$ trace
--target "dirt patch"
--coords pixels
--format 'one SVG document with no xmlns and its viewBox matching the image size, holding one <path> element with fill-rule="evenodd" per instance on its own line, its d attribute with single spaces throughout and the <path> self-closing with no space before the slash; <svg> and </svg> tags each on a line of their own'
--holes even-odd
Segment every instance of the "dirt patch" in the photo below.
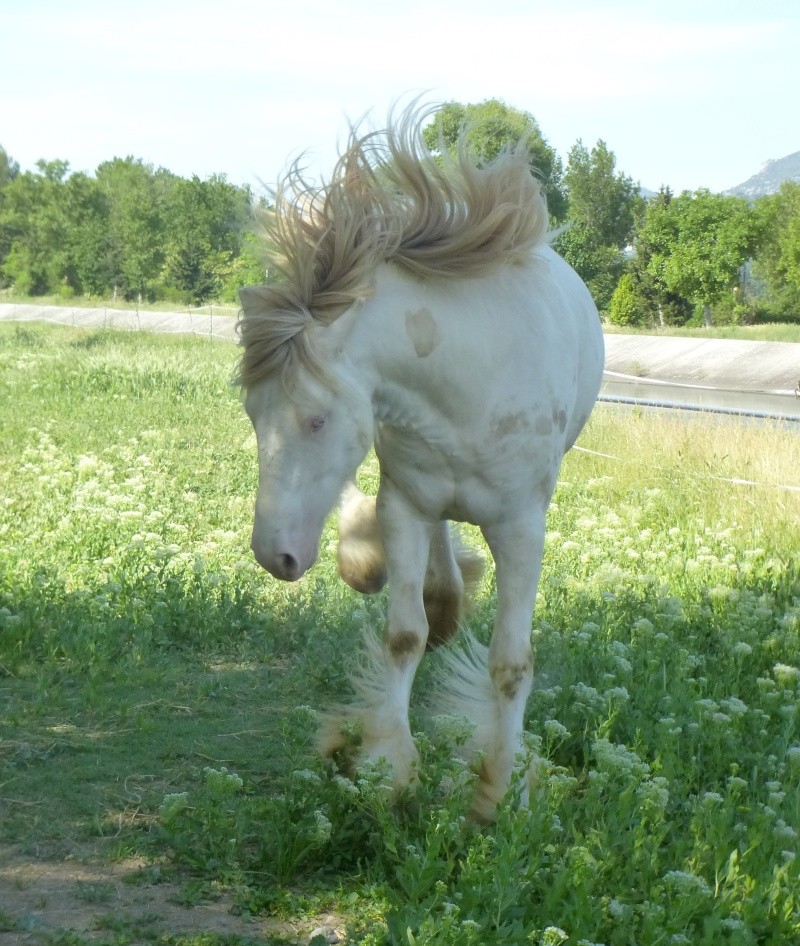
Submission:
<svg viewBox="0 0 800 946">
<path fill-rule="evenodd" d="M 0 940 L 4 946 L 26 946 L 48 942 L 51 937 L 68 932 L 81 935 L 87 943 L 108 935 L 111 930 L 125 930 L 131 946 L 141 943 L 150 946 L 162 935 L 212 933 L 245 937 L 266 942 L 284 941 L 306 944 L 321 927 L 330 932 L 326 939 L 337 943 L 343 936 L 334 917 L 304 918 L 304 923 L 295 925 L 266 918 L 241 917 L 231 913 L 230 899 L 222 892 L 216 900 L 187 906 L 179 904 L 183 889 L 181 884 L 173 882 L 150 883 L 142 880 L 143 860 L 133 859 L 107 865 L 77 854 L 56 860 L 21 854 L 17 848 L 0 847 Z"/>
</svg>

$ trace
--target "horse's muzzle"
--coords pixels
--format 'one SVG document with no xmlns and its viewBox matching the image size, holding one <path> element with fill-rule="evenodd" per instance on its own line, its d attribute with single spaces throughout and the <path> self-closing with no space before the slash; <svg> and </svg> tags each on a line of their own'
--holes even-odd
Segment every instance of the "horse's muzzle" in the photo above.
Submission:
<svg viewBox="0 0 800 946">
<path fill-rule="evenodd" d="M 316 560 L 316 549 L 313 555 L 300 556 L 289 551 L 266 549 L 254 536 L 251 542 L 252 551 L 259 565 L 276 578 L 285 581 L 292 582 L 300 579 Z"/>
</svg>

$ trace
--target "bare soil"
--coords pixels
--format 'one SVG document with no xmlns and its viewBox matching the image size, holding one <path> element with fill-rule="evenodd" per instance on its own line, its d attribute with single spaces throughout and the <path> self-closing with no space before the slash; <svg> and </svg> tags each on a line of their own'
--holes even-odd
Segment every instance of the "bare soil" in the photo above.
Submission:
<svg viewBox="0 0 800 946">
<path fill-rule="evenodd" d="M 87 944 L 109 934 L 109 930 L 124 929 L 132 946 L 150 946 L 162 935 L 212 933 L 245 937 L 256 941 L 308 943 L 312 935 L 323 931 L 329 942 L 338 942 L 343 936 L 334 917 L 305 918 L 300 925 L 266 918 L 239 916 L 232 913 L 230 899 L 222 892 L 216 900 L 187 906 L 180 903 L 182 884 L 174 882 L 147 882 L 141 870 L 147 865 L 137 858 L 114 863 L 101 863 L 88 852 L 77 851 L 60 859 L 42 858 L 0 845 L 0 942 L 5 946 L 37 946 L 67 932 L 80 935 Z"/>
</svg>

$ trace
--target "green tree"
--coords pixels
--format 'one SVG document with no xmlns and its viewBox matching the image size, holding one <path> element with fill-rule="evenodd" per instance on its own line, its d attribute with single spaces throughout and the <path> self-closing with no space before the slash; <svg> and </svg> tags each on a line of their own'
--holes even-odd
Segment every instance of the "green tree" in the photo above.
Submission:
<svg viewBox="0 0 800 946">
<path fill-rule="evenodd" d="M 5 250 L 2 266 L 3 279 L 21 292 L 35 296 L 60 290 L 68 264 L 68 221 L 65 204 L 66 178 L 70 168 L 67 162 L 59 160 L 47 162 L 41 159 L 37 164 L 37 171 L 18 174 L 4 186 L 2 207 L 0 211 L 0 244 Z"/>
<path fill-rule="evenodd" d="M 668 290 L 702 307 L 706 324 L 710 326 L 712 306 L 738 284 L 742 267 L 754 251 L 758 241 L 759 230 L 754 212 L 744 199 L 701 191 L 684 192 L 666 204 L 656 205 L 648 216 L 646 237 L 653 248 L 647 265 L 649 273 L 662 281 Z"/>
<path fill-rule="evenodd" d="M 466 143 L 471 153 L 480 161 L 489 162 L 505 147 L 526 140 L 532 170 L 541 182 L 550 215 L 556 221 L 562 220 L 566 211 L 566 201 L 562 180 L 562 165 L 556 151 L 547 143 L 534 116 L 528 112 L 515 109 L 496 99 L 491 99 L 478 104 L 449 103 L 438 110 L 433 120 L 423 131 L 423 138 L 428 148 L 435 152 L 443 150 L 452 154 L 456 152 L 463 132 L 466 131 Z"/>
<path fill-rule="evenodd" d="M 168 252 L 166 262 L 166 277 L 168 284 L 175 287 L 185 300 L 198 305 L 211 298 L 218 298 L 231 278 L 235 261 L 242 252 L 244 227 L 250 211 L 251 197 L 249 189 L 237 187 L 229 183 L 224 176 L 215 175 L 204 181 L 195 176 L 189 180 L 177 179 L 171 197 Z"/>
<path fill-rule="evenodd" d="M 19 164 L 11 158 L 4 148 L 0 145 L 0 194 L 2 194 L 2 189 L 19 175 Z"/>
<path fill-rule="evenodd" d="M 4 284 L 3 264 L 7 257 L 10 249 L 10 234 L 3 224 L 3 212 L 6 200 L 5 192 L 8 185 L 19 173 L 19 165 L 12 160 L 4 148 L 0 145 L 0 287 Z"/>
<path fill-rule="evenodd" d="M 800 184 L 793 182 L 785 182 L 778 193 L 761 199 L 756 208 L 762 239 L 756 256 L 754 269 L 757 276 L 765 283 L 768 294 L 768 304 L 779 317 L 800 320 Z"/>
<path fill-rule="evenodd" d="M 66 258 L 62 278 L 63 284 L 75 293 L 91 296 L 103 296 L 109 292 L 112 281 L 108 235 L 109 213 L 108 198 L 95 179 L 83 173 L 74 173 L 66 181 L 64 196 L 65 215 L 67 220 L 66 235 Z"/>
<path fill-rule="evenodd" d="M 630 282 L 623 288 L 620 283 L 621 299 L 613 300 L 609 312 L 609 318 L 614 322 L 626 313 L 627 321 L 623 324 L 652 325 L 683 325 L 693 316 L 693 306 L 691 302 L 669 288 L 654 267 L 650 265 L 655 254 L 664 252 L 665 244 L 659 223 L 674 197 L 669 188 L 662 188 L 656 196 L 647 201 L 643 212 L 638 213 L 634 236 L 634 253 L 627 266 Z"/>
<path fill-rule="evenodd" d="M 157 298 L 166 257 L 167 215 L 169 192 L 177 178 L 165 169 L 156 169 L 130 156 L 124 159 L 116 158 L 100 165 L 96 172 L 97 183 L 106 200 L 108 211 L 107 269 L 114 293 L 118 291 L 126 298 L 134 299 L 140 296 L 151 300 Z"/>
<path fill-rule="evenodd" d="M 564 180 L 567 188 L 568 204 L 568 227 L 554 240 L 554 245 L 586 282 L 599 308 L 607 308 L 625 266 L 625 248 L 631 243 L 636 216 L 643 204 L 638 187 L 631 178 L 617 171 L 615 155 L 601 139 L 590 152 L 580 139 L 570 151 Z"/>
<path fill-rule="evenodd" d="M 641 320 L 641 313 L 639 297 L 634 276 L 630 273 L 624 273 L 621 277 L 610 300 L 608 315 L 609 321 L 614 324 L 622 326 L 628 326 L 640 324 Z"/>
</svg>

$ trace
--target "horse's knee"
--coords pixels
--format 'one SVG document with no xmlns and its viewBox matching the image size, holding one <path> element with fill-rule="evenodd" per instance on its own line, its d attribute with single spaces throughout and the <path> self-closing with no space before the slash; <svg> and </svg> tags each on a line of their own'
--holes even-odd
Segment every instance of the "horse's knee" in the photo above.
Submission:
<svg viewBox="0 0 800 946">
<path fill-rule="evenodd" d="M 385 645 L 391 659 L 397 664 L 405 664 L 411 660 L 418 661 L 425 646 L 425 638 L 423 634 L 412 630 L 386 630 Z"/>
<path fill-rule="evenodd" d="M 532 661 L 514 663 L 507 663 L 491 667 L 490 673 L 492 681 L 498 694 L 508 700 L 514 700 L 520 695 L 527 696 L 531 686 L 532 678 Z"/>
<path fill-rule="evenodd" d="M 530 691 L 533 675 L 533 656 L 531 648 L 527 642 L 518 646 L 499 646 L 496 637 L 490 646 L 489 653 L 489 673 L 497 695 L 504 700 L 515 701 L 520 697 L 524 700 Z"/>
</svg>

